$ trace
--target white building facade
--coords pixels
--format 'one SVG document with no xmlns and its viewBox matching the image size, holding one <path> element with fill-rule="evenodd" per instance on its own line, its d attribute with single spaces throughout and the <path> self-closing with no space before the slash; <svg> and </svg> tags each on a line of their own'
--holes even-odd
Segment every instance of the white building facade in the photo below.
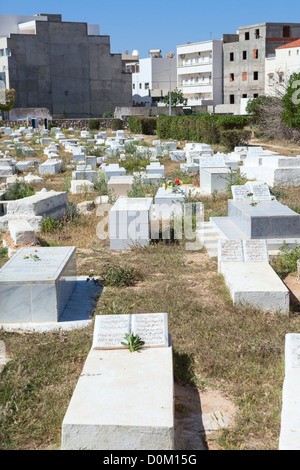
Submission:
<svg viewBox="0 0 300 470">
<path fill-rule="evenodd" d="M 183 45 L 177 46 L 177 88 L 183 92 L 184 97 L 188 99 L 187 106 L 206 105 L 215 105 L 223 103 L 223 43 L 220 39 L 196 43 L 190 43 Z"/>
<path fill-rule="evenodd" d="M 177 82 L 176 58 L 174 57 L 170 58 L 162 57 L 159 49 L 158 51 L 150 51 L 150 57 L 139 60 L 139 73 L 132 73 L 132 93 L 133 105 L 142 105 L 149 106 L 158 104 L 163 102 L 163 98 L 169 93 L 170 87 L 172 91 L 176 88 Z"/>
<path fill-rule="evenodd" d="M 271 96 L 280 96 L 284 93 L 290 77 L 294 73 L 300 73 L 300 38 L 288 44 L 278 47 L 275 51 L 275 56 L 270 58 L 266 58 L 265 73 L 266 73 L 265 80 L 265 94 Z"/>
</svg>

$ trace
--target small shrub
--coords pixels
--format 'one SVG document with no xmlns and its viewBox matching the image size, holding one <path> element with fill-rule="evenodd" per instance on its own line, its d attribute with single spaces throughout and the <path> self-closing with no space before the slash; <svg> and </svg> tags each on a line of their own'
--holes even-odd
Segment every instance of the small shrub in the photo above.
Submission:
<svg viewBox="0 0 300 470">
<path fill-rule="evenodd" d="M 114 265 L 108 264 L 104 266 L 102 274 L 103 278 L 103 283 L 110 286 L 123 287 L 135 285 L 137 281 L 141 279 L 141 275 L 137 268 L 131 267 L 125 267 Z"/>
<path fill-rule="evenodd" d="M 157 122 L 157 118 L 153 117 L 134 116 L 130 116 L 128 120 L 128 123 L 130 132 L 138 134 L 153 135 L 156 133 Z"/>
<path fill-rule="evenodd" d="M 285 244 L 280 248 L 280 252 L 273 262 L 271 260 L 271 265 L 280 278 L 283 279 L 287 277 L 288 275 L 297 271 L 297 262 L 300 258 L 300 245 L 298 245 L 294 248 L 290 248 Z"/>
<path fill-rule="evenodd" d="M 247 181 L 247 177 L 242 173 L 241 173 L 238 171 L 231 170 L 227 175 L 222 178 L 227 181 L 226 186 L 226 191 L 230 194 L 231 198 L 232 196 L 231 186 L 236 185 L 244 185 Z"/>
<path fill-rule="evenodd" d="M 120 119 L 113 119 L 111 123 L 111 129 L 115 131 L 118 130 L 122 130 L 124 128 L 123 125 L 123 121 Z"/>
<path fill-rule="evenodd" d="M 114 117 L 114 112 L 112 111 L 110 112 L 104 112 L 103 114 L 103 118 L 110 118 Z"/>
<path fill-rule="evenodd" d="M 0 250 L 0 258 L 6 258 L 8 255 L 8 248 L 6 247 L 1 247 Z"/>
<path fill-rule="evenodd" d="M 11 186 L 10 186 L 4 195 L 4 199 L 7 200 L 15 200 L 20 199 L 31 196 L 35 194 L 35 190 L 27 184 L 23 182 L 17 181 Z"/>
<path fill-rule="evenodd" d="M 77 225 L 80 223 L 81 219 L 81 214 L 77 209 L 76 205 L 74 203 L 68 202 L 67 201 L 65 214 L 61 221 L 63 223 L 67 223 Z"/>
<path fill-rule="evenodd" d="M 219 116 L 218 119 L 218 126 L 221 130 L 225 130 L 242 129 L 247 125 L 249 121 L 247 117 L 238 115 L 236 116 Z"/>
<path fill-rule="evenodd" d="M 88 125 L 88 129 L 91 130 L 99 130 L 100 126 L 100 120 L 96 119 L 91 119 L 90 121 L 89 119 Z"/>
<path fill-rule="evenodd" d="M 132 198 L 147 197 L 154 197 L 156 194 L 158 190 L 161 185 L 160 183 L 156 184 L 149 182 L 148 182 L 144 184 L 143 185 L 142 180 L 140 175 L 134 177 L 133 183 L 129 192 L 128 190 L 128 197 Z"/>
<path fill-rule="evenodd" d="M 246 130 L 242 129 L 232 129 L 228 130 L 225 130 L 221 132 L 221 144 L 224 145 L 225 149 L 228 151 L 233 151 L 236 146 L 247 146 L 251 138 L 251 131 Z"/>
<path fill-rule="evenodd" d="M 41 224 L 40 229 L 41 233 L 51 233 L 58 229 L 59 225 L 59 221 L 55 219 L 54 219 L 50 216 L 48 216 L 44 215 Z"/>
</svg>

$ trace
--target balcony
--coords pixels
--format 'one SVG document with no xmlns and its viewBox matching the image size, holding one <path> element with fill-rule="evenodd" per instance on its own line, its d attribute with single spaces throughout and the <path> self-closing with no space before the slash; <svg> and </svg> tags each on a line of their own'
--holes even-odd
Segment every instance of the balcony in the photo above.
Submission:
<svg viewBox="0 0 300 470">
<path fill-rule="evenodd" d="M 178 62 L 178 67 L 187 67 L 196 66 L 207 65 L 211 65 L 212 63 L 212 59 L 192 59 L 194 60 L 188 59 L 190 60 L 183 60 Z"/>
</svg>

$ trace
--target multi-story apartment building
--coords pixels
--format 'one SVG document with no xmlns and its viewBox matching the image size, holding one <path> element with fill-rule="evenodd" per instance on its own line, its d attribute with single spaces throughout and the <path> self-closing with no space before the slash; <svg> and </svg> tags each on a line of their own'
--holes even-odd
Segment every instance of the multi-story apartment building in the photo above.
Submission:
<svg viewBox="0 0 300 470">
<path fill-rule="evenodd" d="M 286 87 L 290 77 L 295 73 L 300 73 L 300 39 L 276 48 L 274 57 L 266 58 L 265 71 L 265 94 L 273 96 L 281 96 L 285 93 Z"/>
<path fill-rule="evenodd" d="M 129 51 L 126 51 L 124 55 L 122 55 L 122 69 L 123 73 L 138 73 L 139 71 L 139 54 L 138 50 L 134 50 L 130 56 Z"/>
<path fill-rule="evenodd" d="M 171 86 L 171 90 L 175 89 L 177 84 L 176 65 L 176 59 L 171 53 L 170 57 L 162 57 L 161 50 L 150 50 L 149 53 L 150 57 L 139 60 L 139 73 L 132 73 L 132 95 L 133 105 L 151 106 L 163 103 L 164 97 L 168 94 Z"/>
<path fill-rule="evenodd" d="M 110 36 L 100 36 L 98 25 L 88 25 L 87 23 L 63 22 L 61 15 L 44 14 L 35 16 L 0 15 L 0 78 L 5 83 L 5 88 L 14 88 L 16 92 L 15 108 L 47 108 L 52 115 L 59 114 L 65 109 L 67 117 L 96 117 L 105 112 L 113 112 L 116 106 L 131 106 L 131 75 L 122 73 L 122 55 L 110 53 Z"/>
<path fill-rule="evenodd" d="M 203 42 L 193 43 L 177 46 L 177 86 L 183 93 L 184 97 L 188 99 L 187 105 L 189 106 L 206 105 L 204 104 L 214 105 L 221 104 L 223 100 L 222 68 L 223 44 L 221 40 L 211 40 Z"/>
<path fill-rule="evenodd" d="M 300 37 L 300 23 L 263 23 L 239 28 L 237 34 L 227 34 L 223 35 L 223 57 L 224 65 L 223 69 L 224 91 L 224 104 L 236 104 L 240 103 L 242 98 L 251 98 L 256 97 L 265 93 L 265 59 L 274 56 L 276 48 L 286 44 Z"/>
</svg>

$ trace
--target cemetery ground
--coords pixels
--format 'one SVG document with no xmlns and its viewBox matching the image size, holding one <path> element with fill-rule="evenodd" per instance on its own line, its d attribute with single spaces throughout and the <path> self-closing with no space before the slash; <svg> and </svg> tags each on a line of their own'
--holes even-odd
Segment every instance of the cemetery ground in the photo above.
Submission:
<svg viewBox="0 0 300 470">
<path fill-rule="evenodd" d="M 111 252 L 108 241 L 97 240 L 96 228 L 99 221 L 95 206 L 90 206 L 91 213 L 77 215 L 37 235 L 42 246 L 76 246 L 78 275 L 96 276 L 105 281 L 105 287 L 97 303 L 95 315 L 130 313 L 167 312 L 174 353 L 175 403 L 175 449 L 276 450 L 278 446 L 284 366 L 284 342 L 286 333 L 300 332 L 299 302 L 295 302 L 289 316 L 264 313 L 255 309 L 234 306 L 223 278 L 218 272 L 217 258 L 210 258 L 204 248 L 198 251 L 186 251 L 184 240 L 174 243 L 163 241 L 144 248 L 137 247 L 121 252 Z M 0 339 L 5 343 L 8 360 L 0 376 L 0 450 L 54 450 L 60 448 L 61 424 L 92 342 L 93 328 L 92 324 L 82 330 L 39 333 L 0 331 Z M 61 174 L 45 177 L 44 182 L 32 186 L 37 189 L 45 188 L 65 191 L 72 173 L 67 168 L 69 154 L 64 154 Z M 205 204 L 205 218 L 227 215 L 228 193 L 198 197 Z M 274 188 L 276 199 L 300 213 L 299 187 Z M 199 420 L 200 413 L 209 413 L 215 420 L 215 432 L 203 434 Z M 77 204 L 94 198 L 100 193 L 73 195 L 69 193 L 69 201 Z M 166 175 L 171 177 L 179 170 L 179 163 L 164 159 Z M 8 260 L 4 249 L 0 253 L 0 267 Z M 219 409 L 229 421 L 224 429 L 221 416 L 215 413 Z M 35 155 L 46 160 L 38 147 Z"/>
</svg>

